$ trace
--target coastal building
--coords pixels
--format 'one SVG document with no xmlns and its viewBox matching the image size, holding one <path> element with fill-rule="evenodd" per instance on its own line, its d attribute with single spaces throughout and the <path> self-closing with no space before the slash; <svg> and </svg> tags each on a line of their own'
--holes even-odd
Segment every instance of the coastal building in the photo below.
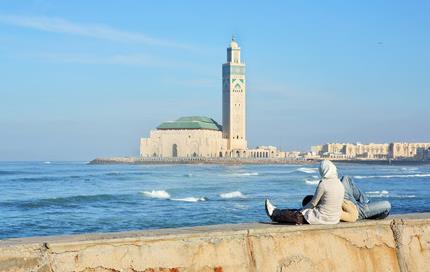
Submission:
<svg viewBox="0 0 430 272">
<path fill-rule="evenodd" d="M 321 153 L 323 146 L 324 145 L 318 145 L 314 146 L 311 146 L 311 152 L 313 155 L 317 155 Z"/>
<path fill-rule="evenodd" d="M 253 149 L 248 149 L 246 152 L 246 157 L 251 158 L 286 158 L 286 152 L 280 151 L 275 147 L 273 146 L 258 146 L 257 148 Z"/>
<path fill-rule="evenodd" d="M 161 123 L 157 128 L 151 131 L 148 138 L 141 138 L 140 143 L 140 157 L 147 157 L 166 158 L 175 157 L 185 158 L 194 157 L 202 157 L 211 158 L 218 157 L 241 158 L 285 158 L 285 153 L 272 146 L 262 146 L 252 149 L 248 149 L 246 137 L 246 88 L 245 65 L 241 60 L 241 50 L 236 40 L 233 38 L 227 50 L 227 62 L 222 65 L 222 126 L 217 123 L 214 119 L 207 117 L 200 116 L 182 117 L 174 121 L 169 121 Z"/>
<path fill-rule="evenodd" d="M 344 147 L 344 154 L 345 154 L 347 158 L 355 158 L 378 159 L 387 159 L 388 157 L 388 151 L 389 145 L 384 143 L 382 144 L 376 144 L 372 143 L 368 144 L 362 144 L 359 143 L 355 144 L 346 144 Z"/>
<path fill-rule="evenodd" d="M 390 143 L 389 150 L 389 154 L 390 158 L 396 159 L 401 158 L 410 158 L 423 159 L 425 155 L 425 150 L 429 149 L 430 147 L 430 143 L 405 143 L 393 142 L 395 143 Z"/>
<path fill-rule="evenodd" d="M 372 160 L 377 159 L 405 159 L 424 160 L 426 157 L 427 151 L 430 147 L 430 143 L 397 143 L 389 143 L 377 144 L 373 143 L 365 144 L 358 143 L 354 144 L 348 143 L 329 143 L 311 147 L 311 154 L 319 156 L 323 158 L 340 159 L 368 159 Z"/>
</svg>

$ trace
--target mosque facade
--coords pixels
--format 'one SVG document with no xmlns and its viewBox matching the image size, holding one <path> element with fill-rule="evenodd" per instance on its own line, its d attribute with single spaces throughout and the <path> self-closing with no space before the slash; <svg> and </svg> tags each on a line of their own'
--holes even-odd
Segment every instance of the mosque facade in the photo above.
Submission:
<svg viewBox="0 0 430 272">
<path fill-rule="evenodd" d="M 147 157 L 169 158 L 173 157 L 185 158 L 194 157 L 204 157 L 211 158 L 222 157 L 245 158 L 278 158 L 283 156 L 283 153 L 278 151 L 274 146 L 264 146 L 253 149 L 248 149 L 246 137 L 246 90 L 245 65 L 241 60 L 241 50 L 234 38 L 227 49 L 227 62 L 222 65 L 222 126 L 213 119 L 208 117 L 200 116 L 195 116 L 181 117 L 174 121 L 169 121 L 161 123 L 157 128 L 151 131 L 148 138 L 141 138 L 140 143 L 140 157 Z"/>
</svg>

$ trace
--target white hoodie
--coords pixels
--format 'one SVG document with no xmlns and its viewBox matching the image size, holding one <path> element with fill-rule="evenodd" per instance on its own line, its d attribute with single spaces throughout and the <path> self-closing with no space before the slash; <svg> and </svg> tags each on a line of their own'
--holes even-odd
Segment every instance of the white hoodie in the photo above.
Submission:
<svg viewBox="0 0 430 272">
<path fill-rule="evenodd" d="M 319 167 L 319 171 L 321 178 L 315 193 L 312 199 L 301 211 L 302 214 L 309 224 L 337 224 L 340 220 L 344 195 L 344 187 L 338 178 L 336 166 L 330 160 L 323 160 Z"/>
</svg>

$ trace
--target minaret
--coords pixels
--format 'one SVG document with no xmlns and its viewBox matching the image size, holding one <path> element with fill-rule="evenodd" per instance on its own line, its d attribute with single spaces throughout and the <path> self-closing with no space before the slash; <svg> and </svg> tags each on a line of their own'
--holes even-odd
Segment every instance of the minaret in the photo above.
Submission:
<svg viewBox="0 0 430 272">
<path fill-rule="evenodd" d="M 234 37 L 233 37 L 229 48 L 227 48 L 227 62 L 222 66 L 223 88 L 222 98 L 223 102 L 223 138 L 228 139 L 228 149 L 237 151 L 234 155 L 242 155 L 242 153 L 237 150 L 247 150 L 246 131 L 246 99 L 245 76 L 245 64 L 241 63 L 240 54 L 240 49 Z"/>
</svg>

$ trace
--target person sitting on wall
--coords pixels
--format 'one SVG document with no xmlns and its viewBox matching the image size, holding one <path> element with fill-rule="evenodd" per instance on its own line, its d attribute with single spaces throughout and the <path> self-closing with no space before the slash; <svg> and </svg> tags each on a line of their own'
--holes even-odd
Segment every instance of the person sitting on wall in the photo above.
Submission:
<svg viewBox="0 0 430 272">
<path fill-rule="evenodd" d="M 391 209 L 391 204 L 387 201 L 383 201 L 369 202 L 369 200 L 366 196 L 358 187 L 349 176 L 344 176 L 340 179 L 345 189 L 344 200 L 342 206 L 342 210 L 341 221 L 348 222 L 354 222 L 360 219 L 382 219 L 386 218 L 389 214 Z M 302 205 L 304 206 L 312 199 L 313 195 L 308 195 L 302 200 Z"/>
<path fill-rule="evenodd" d="M 391 206 L 390 202 L 386 201 L 381 201 L 369 202 L 369 200 L 366 196 L 353 181 L 349 176 L 343 176 L 341 181 L 345 189 L 345 199 L 350 201 L 354 203 L 358 210 L 358 219 L 382 219 L 386 218 L 389 214 L 391 210 Z"/>
<path fill-rule="evenodd" d="M 340 221 L 347 222 L 354 222 L 358 220 L 358 210 L 355 204 L 352 202 L 348 200 L 344 199 L 342 205 L 342 209 L 341 214 Z M 302 206 L 304 207 L 312 200 L 313 196 L 314 195 L 308 195 L 303 198 L 302 202 Z"/>
<path fill-rule="evenodd" d="M 266 212 L 272 221 L 280 223 L 301 224 L 337 224 L 340 220 L 342 203 L 344 198 L 344 187 L 338 178 L 336 166 L 330 160 L 324 160 L 320 163 L 319 170 L 321 178 L 314 195 L 307 205 L 300 210 L 294 209 L 278 209 L 271 203 L 269 199 L 266 199 L 265 204 Z"/>
</svg>

